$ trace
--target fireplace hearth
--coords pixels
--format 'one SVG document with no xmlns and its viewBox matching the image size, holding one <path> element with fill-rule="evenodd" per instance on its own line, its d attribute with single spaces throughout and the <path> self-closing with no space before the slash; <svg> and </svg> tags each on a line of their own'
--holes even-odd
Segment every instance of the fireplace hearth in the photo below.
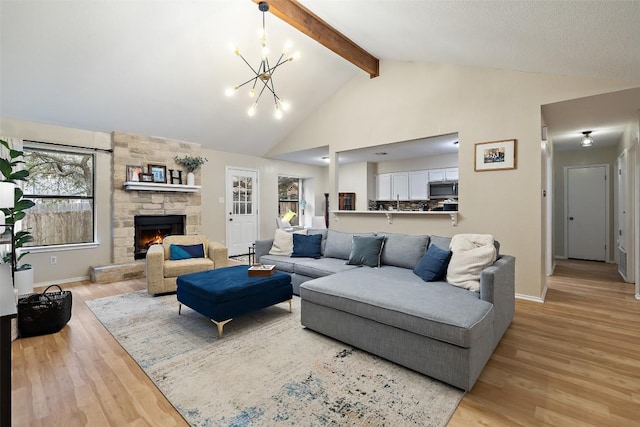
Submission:
<svg viewBox="0 0 640 427">
<path fill-rule="evenodd" d="M 145 215 L 139 215 L 134 217 L 135 235 L 134 240 L 135 244 L 134 251 L 134 259 L 144 259 L 148 250 L 151 245 L 162 243 L 165 236 L 172 235 L 184 235 L 185 215 L 155 215 L 151 216 Z"/>
</svg>

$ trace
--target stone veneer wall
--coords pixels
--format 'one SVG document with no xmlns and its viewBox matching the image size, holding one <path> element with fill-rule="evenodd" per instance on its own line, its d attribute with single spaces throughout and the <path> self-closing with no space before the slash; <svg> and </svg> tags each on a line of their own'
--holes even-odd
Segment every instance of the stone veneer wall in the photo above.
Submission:
<svg viewBox="0 0 640 427">
<path fill-rule="evenodd" d="M 183 170 L 183 183 L 186 184 L 186 170 L 175 163 L 174 157 L 187 155 L 200 156 L 200 145 L 196 144 L 160 138 L 136 135 L 120 132 L 112 132 L 113 162 L 113 211 L 112 215 L 113 227 L 113 248 L 112 257 L 115 264 L 131 262 L 134 260 L 134 215 L 186 215 L 185 234 L 199 234 L 201 230 L 201 192 L 191 193 L 147 191 L 125 191 L 123 186 L 126 179 L 126 165 L 142 165 L 146 173 L 148 164 L 167 165 L 167 177 L 169 177 L 168 169 Z M 200 185 L 200 170 L 196 171 L 196 185 Z"/>
</svg>

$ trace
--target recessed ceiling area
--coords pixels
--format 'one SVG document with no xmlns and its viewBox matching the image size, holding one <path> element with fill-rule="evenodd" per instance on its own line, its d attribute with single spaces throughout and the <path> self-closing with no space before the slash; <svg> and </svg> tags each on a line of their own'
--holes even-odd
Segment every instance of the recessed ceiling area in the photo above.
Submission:
<svg viewBox="0 0 640 427">
<path fill-rule="evenodd" d="M 593 148 L 615 147 L 622 137 L 626 128 L 631 124 L 637 123 L 640 118 L 640 88 L 632 89 L 549 104 L 542 106 L 542 113 L 548 128 L 548 134 L 553 142 L 555 150 L 564 151 L 585 149 L 580 146 L 584 131 L 592 131 L 591 135 L 594 141 Z"/>
<path fill-rule="evenodd" d="M 345 164 L 363 162 L 374 162 L 391 161 L 412 159 L 429 156 L 435 156 L 458 153 L 458 133 L 452 133 L 444 135 L 435 136 L 374 146 L 339 152 L 338 157 L 339 164 Z M 318 166 L 328 166 L 329 145 L 317 148 L 282 154 L 273 158 Z"/>
</svg>

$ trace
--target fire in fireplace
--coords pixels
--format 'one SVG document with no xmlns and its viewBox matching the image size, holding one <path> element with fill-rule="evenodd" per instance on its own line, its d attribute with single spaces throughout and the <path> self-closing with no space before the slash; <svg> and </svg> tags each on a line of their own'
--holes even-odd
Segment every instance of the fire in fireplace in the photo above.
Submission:
<svg viewBox="0 0 640 427">
<path fill-rule="evenodd" d="M 134 259 L 144 259 L 148 250 L 151 245 L 161 243 L 166 235 L 179 235 L 184 234 L 185 215 L 171 215 L 149 216 L 140 215 L 134 217 L 135 235 Z"/>
</svg>

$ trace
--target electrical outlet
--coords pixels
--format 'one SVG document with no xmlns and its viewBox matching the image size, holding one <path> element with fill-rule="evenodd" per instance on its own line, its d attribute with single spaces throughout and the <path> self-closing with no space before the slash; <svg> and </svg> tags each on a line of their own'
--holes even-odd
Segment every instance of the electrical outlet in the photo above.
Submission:
<svg viewBox="0 0 640 427">
<path fill-rule="evenodd" d="M 50 264 L 53 265 L 57 264 L 57 256 L 51 256 L 50 259 Z"/>
</svg>

